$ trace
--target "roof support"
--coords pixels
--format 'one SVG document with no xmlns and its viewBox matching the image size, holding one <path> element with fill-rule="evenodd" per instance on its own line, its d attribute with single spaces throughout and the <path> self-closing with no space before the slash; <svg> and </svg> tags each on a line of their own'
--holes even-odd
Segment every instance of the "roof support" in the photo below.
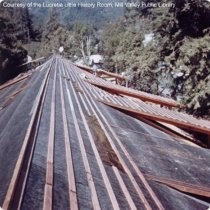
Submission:
<svg viewBox="0 0 210 210">
<path fill-rule="evenodd" d="M 167 118 L 163 116 L 159 115 L 156 115 L 144 112 L 139 110 L 135 110 L 128 107 L 122 106 L 109 102 L 102 100 L 98 100 L 101 102 L 107 105 L 112 107 L 130 114 L 137 118 L 139 117 L 143 117 L 147 119 L 155 121 L 166 122 L 166 123 L 174 125 L 178 127 L 186 129 L 191 130 L 209 135 L 210 135 L 210 129 L 209 129 L 206 127 L 199 126 L 194 124 L 191 124 L 187 122 L 181 121 L 176 120 L 178 119 Z"/>
<path fill-rule="evenodd" d="M 128 89 L 126 90 L 120 87 L 110 87 L 106 85 L 99 83 L 101 84 L 88 80 L 84 80 L 87 82 L 91 84 L 104 90 L 113 94 L 121 94 L 135 98 L 140 99 L 140 100 L 150 102 L 171 108 L 172 107 L 177 107 L 181 106 L 179 104 L 175 102 L 171 102 L 170 100 L 162 100 L 159 98 L 148 97 L 144 95 L 139 92 L 140 93 L 135 92 L 131 91 Z"/>
<path fill-rule="evenodd" d="M 186 193 L 189 193 L 210 198 L 210 189 L 206 187 L 200 185 L 196 185 L 189 183 L 184 182 L 174 179 L 170 179 L 163 177 L 153 175 L 149 174 L 146 174 L 147 179 L 155 181 L 173 188 Z"/>
<path fill-rule="evenodd" d="M 16 83 L 26 79 L 30 76 L 31 76 L 31 73 L 28 73 L 20 77 L 15 78 L 12 80 L 11 80 L 4 84 L 0 86 L 0 90 L 1 90 L 10 86 Z"/>
</svg>

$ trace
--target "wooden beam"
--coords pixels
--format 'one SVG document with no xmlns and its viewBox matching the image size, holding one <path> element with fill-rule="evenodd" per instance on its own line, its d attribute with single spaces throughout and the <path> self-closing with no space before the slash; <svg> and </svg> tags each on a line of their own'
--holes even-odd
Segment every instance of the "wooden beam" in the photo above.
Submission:
<svg viewBox="0 0 210 210">
<path fill-rule="evenodd" d="M 1 90 L 8 87 L 9 86 L 10 86 L 27 78 L 32 74 L 30 73 L 26 73 L 28 74 L 24 74 L 23 76 L 15 78 L 0 86 L 0 90 Z"/>
<path fill-rule="evenodd" d="M 43 210 L 50 210 L 54 207 L 52 207 L 53 199 L 53 192 L 54 166 L 54 157 L 55 131 L 55 111 L 56 89 L 56 72 L 55 70 L 53 81 L 53 86 L 51 100 L 51 104 L 50 111 L 51 109 L 50 118 L 50 127 L 48 137 L 47 154 L 46 173 L 45 186 L 44 191 Z"/>
<path fill-rule="evenodd" d="M 121 94 L 133 97 L 133 98 L 137 98 L 143 101 L 152 102 L 156 104 L 158 104 L 169 107 L 179 107 L 180 105 L 174 101 L 170 100 L 163 100 L 166 98 L 161 99 L 161 97 L 157 98 L 158 97 L 149 97 L 145 95 L 141 94 L 141 92 L 137 93 L 138 92 L 133 92 L 131 88 L 131 90 L 126 90 L 122 88 L 113 86 L 112 87 L 99 83 L 101 84 L 88 80 L 84 80 L 87 82 L 91 84 L 109 92 L 113 94 Z"/>
<path fill-rule="evenodd" d="M 210 135 L 210 129 L 198 125 L 192 124 L 188 122 L 180 121 L 177 119 L 168 118 L 164 117 L 164 116 L 147 113 L 139 110 L 135 110 L 127 107 L 118 105 L 113 103 L 108 102 L 103 100 L 98 100 L 101 102 L 107 105 L 117 109 L 128 113 L 131 115 L 132 115 L 137 118 L 138 117 L 143 117 L 147 119 L 155 121 L 159 121 L 174 125 L 178 127 L 180 127 L 186 129 L 191 130 L 209 135 Z"/>
<path fill-rule="evenodd" d="M 68 127 L 67 118 L 65 105 L 64 96 L 63 86 L 61 76 L 59 78 L 60 80 L 60 90 L 61 100 L 62 116 L 63 124 L 64 140 L 66 157 L 66 161 L 67 171 L 68 181 L 69 195 L 70 209 L 79 210 L 77 198 L 76 181 L 74 173 L 73 159 L 71 150 L 71 144 L 69 132 Z M 61 70 L 59 72 L 62 76 Z"/>
<path fill-rule="evenodd" d="M 97 71 L 99 75 L 105 75 L 113 77 L 120 80 L 125 80 L 125 77 L 122 76 L 118 74 L 106 71 L 100 69 Z"/>
<path fill-rule="evenodd" d="M 74 97 L 82 119 L 85 129 L 87 133 L 87 136 L 91 145 L 94 154 L 100 171 L 109 197 L 112 204 L 113 209 L 116 210 L 120 210 L 119 205 L 117 200 L 113 189 L 109 179 L 103 163 L 100 157 L 99 153 L 95 144 L 94 139 L 91 132 L 86 118 L 82 109 L 81 103 L 79 101 L 78 95 L 77 95 L 73 86 L 71 82 L 70 85 L 70 87 L 73 92 L 73 96 L 71 96 L 69 90 L 67 89 L 68 96 L 70 100 L 71 101 L 72 101 L 72 97 Z M 71 108 L 73 112 L 75 112 L 73 104 L 72 104 Z M 96 205 L 92 206 L 95 207 L 92 209 L 99 209 Z M 69 76 L 70 72 L 67 72 L 66 70 L 67 75 Z M 71 73 L 72 75 L 72 72 Z"/>
<path fill-rule="evenodd" d="M 78 64 L 74 64 L 79 68 L 82 69 L 91 73 L 95 72 L 96 71 L 97 71 L 97 75 L 99 76 L 104 75 L 108 76 L 113 77 L 120 80 L 125 80 L 125 77 L 122 76 L 118 74 L 106 71 L 101 69 L 95 70 L 92 68 L 88 66 Z"/>
<path fill-rule="evenodd" d="M 91 68 L 87 66 L 78 64 L 75 64 L 75 66 L 90 73 L 93 73 L 94 70 Z"/>
<path fill-rule="evenodd" d="M 145 174 L 145 175 L 147 179 L 155 181 L 173 188 L 186 193 L 190 193 L 193 194 L 210 198 L 210 188 L 205 186 L 197 185 L 185 182 L 179 180 L 166 178 L 164 177 L 156 176 L 149 174 Z"/>
<path fill-rule="evenodd" d="M 42 57 L 38 58 L 29 62 L 26 62 L 22 64 L 19 66 L 17 67 L 21 67 L 25 65 L 32 64 L 38 62 L 39 62 L 45 59 L 45 57 Z"/>
<path fill-rule="evenodd" d="M 154 202 L 157 206 L 157 209 L 162 210 L 164 209 L 160 201 L 156 195 L 153 190 L 149 185 L 147 181 L 143 175 L 141 171 L 124 146 L 121 141 L 118 137 L 115 132 L 111 127 L 107 120 L 99 108 L 89 91 L 89 90 L 83 82 L 81 82 L 81 86 L 82 86 L 89 97 L 89 99 L 86 98 L 88 103 L 90 106 L 94 115 L 97 119 L 100 125 L 108 139 L 110 144 L 118 157 L 130 180 L 139 196 L 139 197 L 143 202 L 146 210 L 151 208 L 149 204 L 144 196 L 144 192 L 142 195 L 142 191 L 129 169 L 127 164 L 124 161 L 124 160 L 115 145 L 112 138 L 108 132 L 107 129 L 108 128 L 112 135 L 118 143 L 120 147 L 124 153 L 130 163 L 137 175 L 140 179 L 150 195 Z M 102 121 L 103 118 L 104 124 Z"/>
<path fill-rule="evenodd" d="M 9 209 L 13 201 L 14 196 L 22 168 L 24 161 L 25 155 L 26 155 L 30 139 L 33 132 L 34 126 L 36 126 L 38 122 L 36 121 L 37 119 L 37 115 L 41 114 L 40 113 L 40 105 L 42 108 L 43 104 L 42 104 L 45 97 L 45 91 L 48 83 L 50 70 L 54 59 L 51 62 L 51 64 L 46 73 L 39 91 L 37 96 L 37 100 L 35 102 L 35 107 L 26 132 L 18 158 L 10 181 L 5 198 L 3 204 L 3 209 Z M 20 197 L 21 197 L 20 201 L 22 198 L 22 192 L 19 188 Z M 14 84 L 18 80 L 15 80 Z M 25 183 L 23 185 L 25 188 Z"/>
<path fill-rule="evenodd" d="M 155 121 L 155 122 L 144 118 L 142 117 L 138 117 L 138 119 L 139 119 L 147 124 L 151 125 L 151 126 L 156 128 L 172 136 L 177 140 L 186 142 L 191 145 L 198 147 L 203 147 L 204 145 L 197 141 L 192 137 L 189 137 L 183 134 L 184 132 L 185 131 L 179 132 L 174 130 L 168 127 L 167 127 L 159 122 Z"/>
<path fill-rule="evenodd" d="M 127 200 L 127 201 L 129 205 L 130 209 L 135 210 L 137 210 L 136 206 L 126 186 L 119 172 L 118 168 L 117 168 L 114 166 L 112 166 L 112 168 L 118 181 L 124 195 Z"/>
</svg>

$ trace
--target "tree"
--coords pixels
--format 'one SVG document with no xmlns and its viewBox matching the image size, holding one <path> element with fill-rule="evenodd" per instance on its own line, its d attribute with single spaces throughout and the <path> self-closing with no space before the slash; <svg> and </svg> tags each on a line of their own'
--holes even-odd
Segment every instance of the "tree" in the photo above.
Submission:
<svg viewBox="0 0 210 210">
<path fill-rule="evenodd" d="M 51 8 L 47 20 L 45 24 L 44 30 L 42 36 L 43 40 L 44 39 L 50 40 L 53 36 L 53 34 L 52 33 L 57 30 L 60 26 L 58 13 L 56 8 Z"/>
<path fill-rule="evenodd" d="M 31 52 L 37 55 L 35 56 L 46 56 L 50 53 L 58 53 L 60 47 L 63 46 L 64 48 L 64 56 L 68 58 L 72 56 L 71 48 L 72 50 L 73 37 L 72 33 L 63 25 L 60 22 L 57 9 L 56 8 L 52 8 L 49 13 L 46 23 L 44 23 L 41 41 L 37 43 L 32 43 L 29 47 L 30 52 Z M 34 52 L 34 48 L 36 48 L 35 52 Z"/>
<path fill-rule="evenodd" d="M 26 9 L 22 9 L 16 8 L 15 9 L 11 8 L 4 9 L 3 7 L 0 7 L 0 32 L 1 30 L 0 37 L 0 83 L 2 83 L 21 72 L 23 70 L 18 67 L 18 66 L 23 63 L 24 63 L 27 55 L 27 51 L 22 47 L 22 42 L 26 41 L 28 39 L 26 34 L 27 34 L 28 27 L 27 29 L 28 24 L 23 17 L 28 15 L 27 14 L 26 15 L 27 11 Z"/>
<path fill-rule="evenodd" d="M 125 68 L 123 58 L 125 56 L 120 56 L 121 53 L 119 52 L 118 54 L 118 49 L 121 45 L 121 41 L 125 33 L 126 29 L 123 24 L 124 23 L 120 21 L 118 22 L 114 22 L 109 24 L 104 28 L 103 33 L 101 38 L 103 47 L 102 48 L 102 53 L 105 55 L 104 68 L 114 72 L 122 71 L 126 69 Z"/>
<path fill-rule="evenodd" d="M 94 30 L 93 26 L 91 26 L 91 25 L 79 22 L 76 22 L 74 25 L 73 30 L 75 42 L 75 47 L 79 49 L 80 49 L 81 54 L 83 58 L 84 63 L 87 64 L 89 63 L 89 59 L 91 54 L 93 50 L 93 48 L 92 48 L 95 41 Z"/>
<path fill-rule="evenodd" d="M 103 37 L 104 41 L 104 50 L 106 61 L 106 68 L 112 70 L 119 70 L 119 65 L 121 71 L 130 72 L 131 75 L 135 75 L 133 81 L 135 80 L 137 90 L 138 89 L 157 94 L 169 94 L 169 96 L 183 101 L 186 105 L 188 112 L 201 116 L 210 115 L 208 111 L 210 107 L 209 99 L 210 95 L 209 91 L 210 71 L 210 50 L 209 46 L 210 40 L 210 2 L 201 0 L 174 0 L 171 2 L 175 3 L 175 8 L 158 7 L 134 8 L 125 9 L 125 18 L 119 31 L 119 21 L 115 23 L 110 24 L 106 29 Z M 145 45 L 145 37 L 153 33 L 153 38 L 149 43 Z M 166 2 L 163 0 L 145 0 L 144 3 L 151 2 Z"/>
</svg>

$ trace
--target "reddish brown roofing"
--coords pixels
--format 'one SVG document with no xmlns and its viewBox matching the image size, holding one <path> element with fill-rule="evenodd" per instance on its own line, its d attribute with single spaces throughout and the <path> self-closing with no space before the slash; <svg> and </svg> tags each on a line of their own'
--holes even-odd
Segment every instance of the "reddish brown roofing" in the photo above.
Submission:
<svg viewBox="0 0 210 210">
<path fill-rule="evenodd" d="M 144 101 L 151 102 L 165 106 L 170 107 L 179 107 L 180 105 L 179 103 L 172 99 L 167 98 L 160 96 L 155 95 L 140 91 L 129 88 L 119 85 L 111 83 L 110 82 L 105 80 L 98 77 L 96 77 L 92 74 L 85 73 L 87 74 L 87 79 L 85 80 L 92 84 L 114 94 L 120 94 L 129 96 L 140 99 Z M 89 67 L 77 66 L 84 70 L 88 70 L 89 73 L 93 73 L 93 70 Z M 99 76 L 101 72 L 112 75 L 112 76 L 117 78 L 118 76 L 119 75 L 115 74 L 103 71 L 104 70 L 99 70 Z M 123 77 L 119 76 L 121 79 L 125 77 Z"/>
<path fill-rule="evenodd" d="M 94 94 L 95 98 L 100 101 L 107 105 L 114 107 L 118 109 L 126 111 L 137 116 L 142 116 L 148 119 L 154 120 L 158 120 L 164 122 L 184 128 L 193 130 L 210 135 L 210 121 L 205 120 L 196 118 L 191 115 L 180 112 L 174 110 L 170 110 L 166 108 L 157 106 L 160 102 L 163 105 L 171 105 L 177 106 L 176 102 L 173 100 L 157 96 L 128 88 L 123 87 L 104 80 L 95 76 L 88 74 L 85 80 L 86 81 L 95 86 L 100 87 L 98 88 L 92 87 Z M 135 100 L 135 98 L 130 97 L 126 97 L 127 95 L 137 97 L 142 100 Z M 143 102 L 146 101 L 154 102 L 157 104 L 150 104 Z M 123 93 L 125 97 L 118 95 Z M 98 89 L 101 88 L 106 91 Z M 115 93 L 114 95 L 109 93 Z"/>
<path fill-rule="evenodd" d="M 80 68 L 93 74 L 95 71 L 98 77 L 99 76 L 106 76 L 115 78 L 116 79 L 125 80 L 127 79 L 123 76 L 115 73 L 110 72 L 100 69 L 95 70 L 92 68 L 85 65 L 74 64 L 76 65 L 76 66 Z"/>
</svg>

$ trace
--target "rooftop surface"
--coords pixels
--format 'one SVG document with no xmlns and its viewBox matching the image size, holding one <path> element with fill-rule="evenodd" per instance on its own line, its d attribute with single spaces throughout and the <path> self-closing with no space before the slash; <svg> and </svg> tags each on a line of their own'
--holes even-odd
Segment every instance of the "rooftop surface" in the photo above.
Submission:
<svg viewBox="0 0 210 210">
<path fill-rule="evenodd" d="M 199 146 L 179 136 L 166 132 L 158 126 L 152 126 L 157 122 L 175 126 L 207 135 L 210 133 L 210 122 L 195 118 L 189 115 L 171 109 L 169 104 L 177 104 L 171 100 L 119 86 L 107 81 L 77 67 L 69 61 L 58 56 L 52 56 L 44 64 L 29 72 L 19 76 L 0 87 L 0 205 L 4 210 L 9 209 L 43 209 L 47 210 L 54 209 L 93 209 L 97 210 L 118 209 L 148 209 L 172 209 L 207 210 L 210 205 L 210 153 L 208 149 Z M 168 102 L 162 107 L 152 99 Z M 144 99 L 140 99 L 139 95 L 145 95 Z M 178 129 L 178 133 L 187 132 Z"/>
</svg>

